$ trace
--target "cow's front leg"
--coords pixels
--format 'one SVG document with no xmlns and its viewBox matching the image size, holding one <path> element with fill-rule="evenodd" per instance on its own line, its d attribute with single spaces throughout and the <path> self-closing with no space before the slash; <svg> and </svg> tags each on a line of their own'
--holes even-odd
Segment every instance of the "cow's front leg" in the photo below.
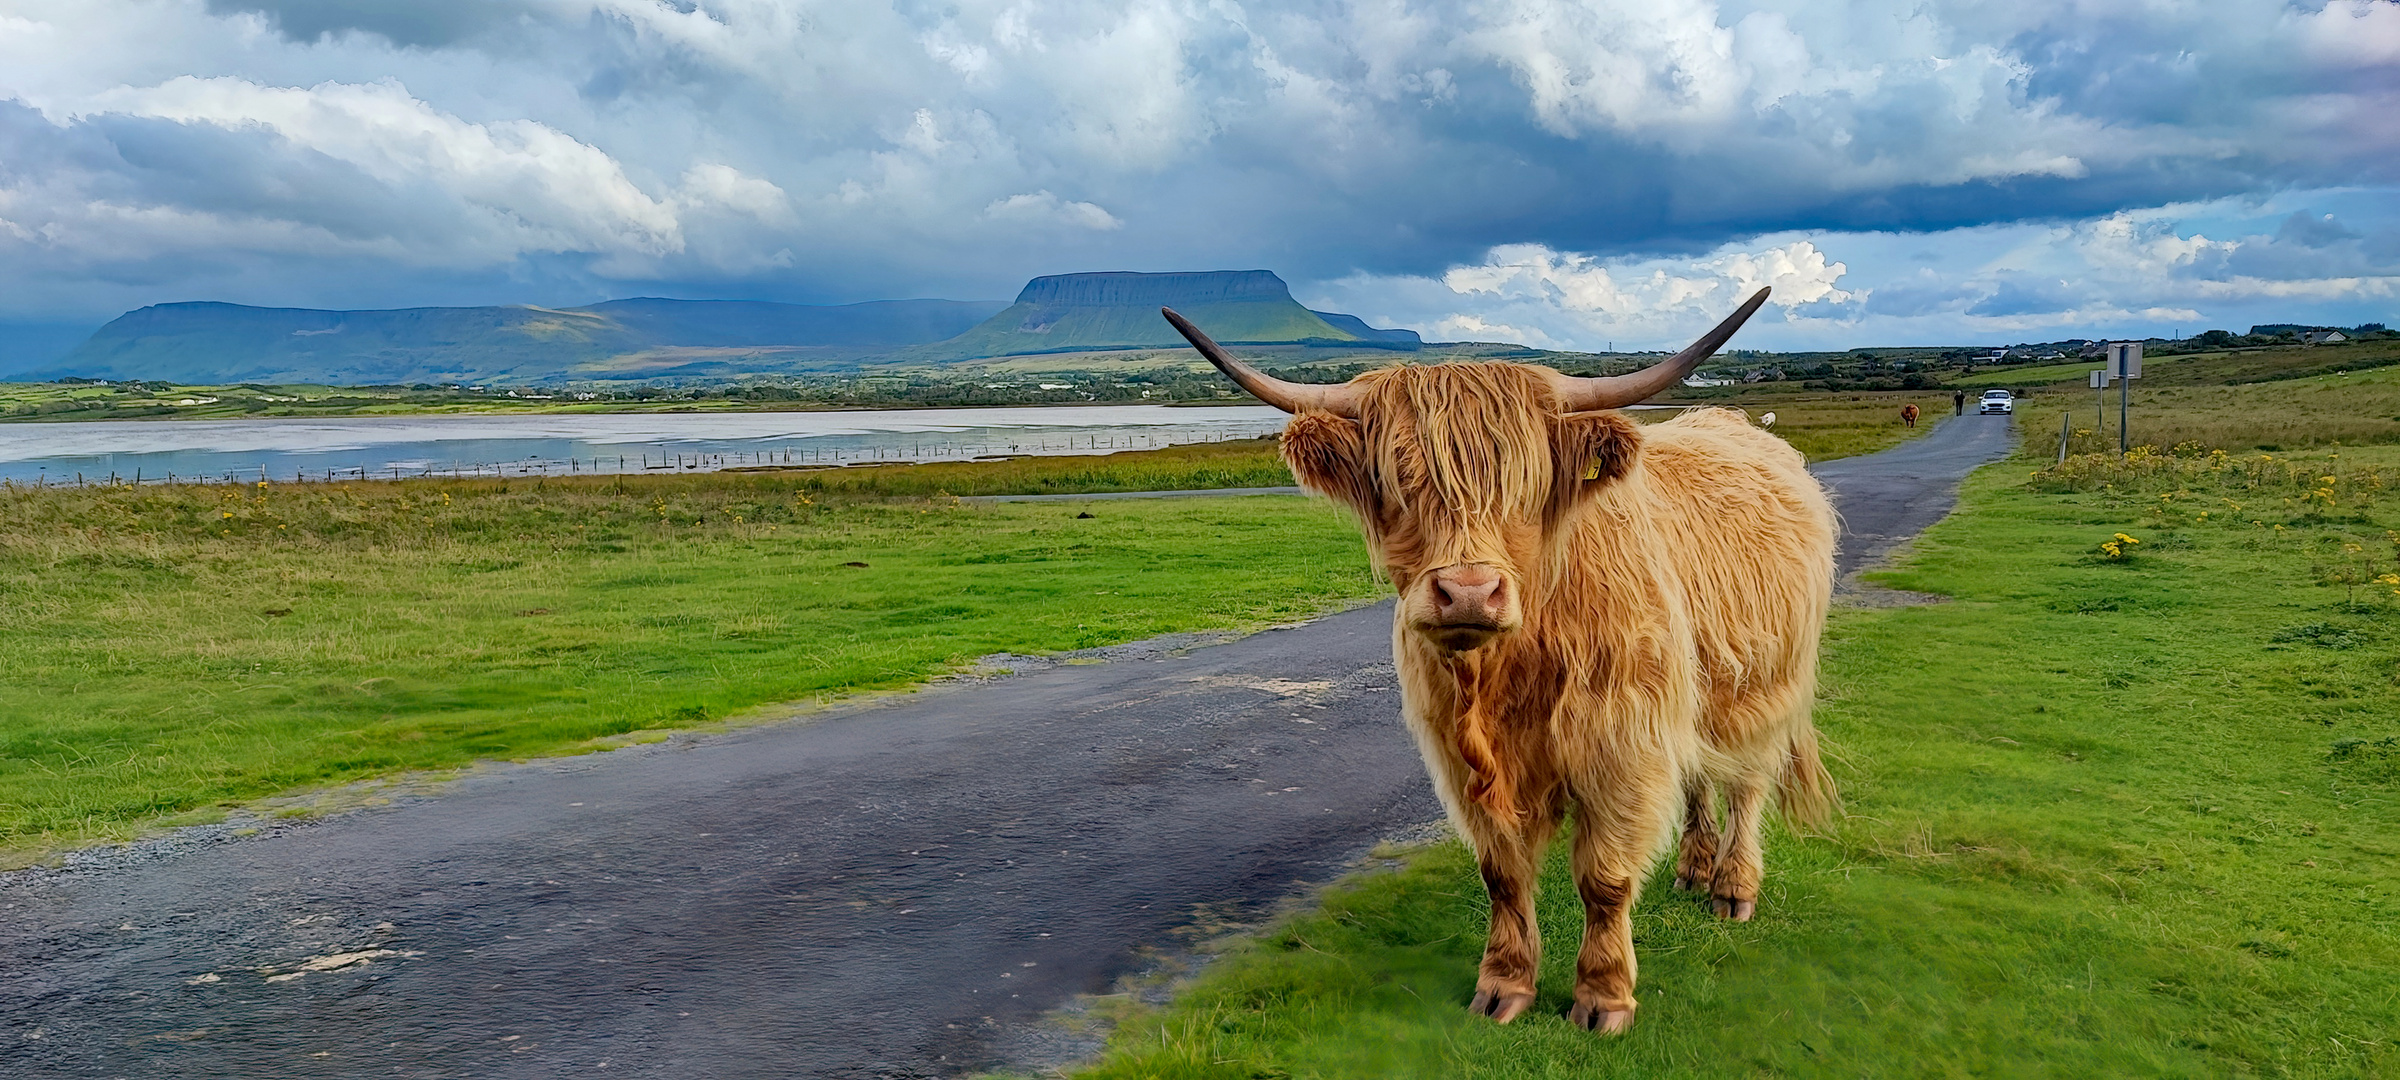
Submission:
<svg viewBox="0 0 2400 1080">
<path fill-rule="evenodd" d="M 1539 855 L 1550 828 L 1546 826 L 1529 826 L 1519 830 L 1497 831 L 1477 838 L 1478 863 L 1490 902 L 1490 926 L 1470 1011 L 1506 1024 L 1532 1005 L 1535 995 L 1541 945 L 1535 905 Z"/>
<path fill-rule="evenodd" d="M 1720 843 L 1713 785 L 1705 776 L 1695 774 L 1687 780 L 1685 790 L 1685 824 L 1680 843 L 1674 882 L 1677 889 L 1689 892 L 1709 890 L 1716 867 Z"/>
<path fill-rule="evenodd" d="M 1635 999 L 1636 962 L 1629 915 L 1639 895 L 1641 880 L 1657 855 L 1658 819 L 1643 802 L 1672 800 L 1672 788 L 1663 783 L 1657 792 L 1623 792 L 1623 801 L 1590 800 L 1578 815 L 1572 865 L 1586 917 L 1569 1020 L 1583 1029 L 1612 1035 L 1624 1031 L 1633 1021 L 1637 1003 Z"/>
</svg>

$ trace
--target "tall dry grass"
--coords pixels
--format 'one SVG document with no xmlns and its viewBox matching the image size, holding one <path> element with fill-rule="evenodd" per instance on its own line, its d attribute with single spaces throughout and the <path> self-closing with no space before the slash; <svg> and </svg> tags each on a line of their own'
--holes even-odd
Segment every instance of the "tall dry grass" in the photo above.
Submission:
<svg viewBox="0 0 2400 1080">
<path fill-rule="evenodd" d="M 2167 450 L 2187 444 L 2206 450 L 2278 452 L 2326 447 L 2400 443 L 2400 370 L 2389 369 L 2242 385 L 2186 385 L 2149 389 L 2135 382 L 2130 412 L 2132 443 Z M 2070 454 L 2112 451 L 2118 446 L 2119 406 L 2116 390 L 2049 388 L 2018 403 L 2018 415 L 2028 453 L 2055 454 L 2063 414 L 2070 426 Z"/>
</svg>

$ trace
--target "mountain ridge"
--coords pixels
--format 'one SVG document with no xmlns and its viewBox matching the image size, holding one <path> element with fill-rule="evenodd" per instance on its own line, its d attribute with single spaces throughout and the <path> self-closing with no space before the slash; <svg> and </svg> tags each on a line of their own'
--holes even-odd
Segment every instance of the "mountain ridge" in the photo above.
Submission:
<svg viewBox="0 0 2400 1080">
<path fill-rule="evenodd" d="M 360 385 L 471 382 L 531 382 L 839 372 L 869 364 L 951 364 L 1012 356 L 1186 346 L 1157 312 L 1172 305 L 1227 344 L 1311 344 L 1414 351 L 1422 343 L 1412 330 L 1377 330 L 1354 316 L 1307 310 L 1271 270 L 1156 273 L 1107 272 L 1052 275 L 1031 279 L 1014 301 L 886 300 L 840 305 L 631 297 L 566 309 L 525 305 L 345 310 L 257 307 L 206 300 L 158 304 L 126 312 L 94 333 L 65 357 L 30 374 L 200 383 L 307 382 Z M 693 369 L 694 353 L 709 354 L 701 370 Z"/>
</svg>

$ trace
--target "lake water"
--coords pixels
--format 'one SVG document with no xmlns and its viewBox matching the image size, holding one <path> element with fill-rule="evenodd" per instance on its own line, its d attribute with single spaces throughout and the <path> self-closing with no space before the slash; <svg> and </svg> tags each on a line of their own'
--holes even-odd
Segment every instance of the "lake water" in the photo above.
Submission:
<svg viewBox="0 0 2400 1080">
<path fill-rule="evenodd" d="M 1280 430 L 1287 416 L 1267 406 L 1112 406 L 763 413 L 514 415 L 29 423 L 0 424 L 0 480 L 53 485 L 118 480 L 219 482 L 440 475 L 510 476 L 697 471 L 756 465 L 958 460 L 1024 454 L 1103 453 L 1262 436 Z"/>
</svg>

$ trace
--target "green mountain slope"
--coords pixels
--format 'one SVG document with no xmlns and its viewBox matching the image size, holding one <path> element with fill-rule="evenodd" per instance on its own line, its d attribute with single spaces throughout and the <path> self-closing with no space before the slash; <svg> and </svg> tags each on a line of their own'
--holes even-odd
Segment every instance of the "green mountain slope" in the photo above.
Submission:
<svg viewBox="0 0 2400 1080">
<path fill-rule="evenodd" d="M 186 382 L 305 381 L 351 384 L 531 377 L 644 347 L 643 339 L 612 319 L 591 312 L 519 307 L 405 309 L 381 311 L 337 311 L 259 308 L 207 302 L 156 305 L 132 311 L 108 324 L 57 365 L 63 372 L 91 377 L 155 379 Z"/>
<path fill-rule="evenodd" d="M 1356 328 L 1340 326 L 1294 301 L 1285 282 L 1268 270 L 1149 274 L 1118 272 L 1057 275 L 1032 279 L 1011 306 L 956 338 L 902 352 L 897 358 L 918 361 L 950 361 L 1057 352 L 1182 347 L 1183 339 L 1159 316 L 1160 307 L 1173 307 L 1220 341 L 1229 344 L 1337 343 L 1384 347 L 1414 347 L 1416 334 L 1406 331 L 1375 331 L 1351 316 L 1333 316 Z"/>
</svg>

